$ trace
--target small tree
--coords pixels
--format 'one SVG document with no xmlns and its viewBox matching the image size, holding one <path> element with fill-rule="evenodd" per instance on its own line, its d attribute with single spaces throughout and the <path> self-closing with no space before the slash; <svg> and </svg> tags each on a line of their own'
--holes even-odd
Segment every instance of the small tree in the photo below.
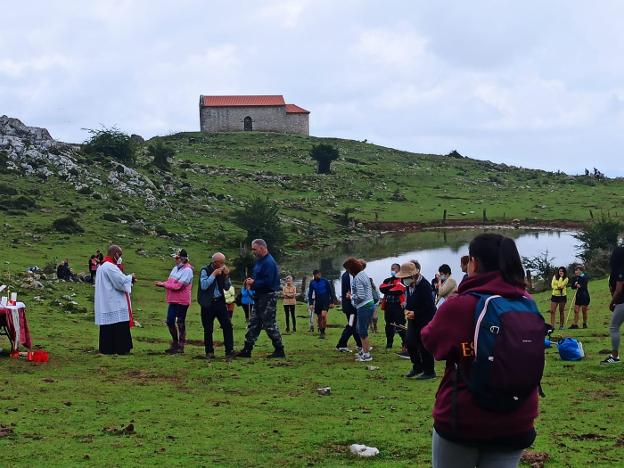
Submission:
<svg viewBox="0 0 624 468">
<path fill-rule="evenodd" d="M 313 147 L 310 152 L 310 157 L 318 162 L 317 174 L 331 174 L 331 162 L 339 158 L 339 153 L 337 149 L 331 145 L 327 144 L 320 144 Z"/>
<path fill-rule="evenodd" d="M 117 128 L 113 127 L 108 129 L 104 128 L 100 130 L 87 129 L 91 136 L 84 144 L 84 149 L 87 154 L 94 155 L 100 155 L 114 159 L 126 164 L 132 164 L 135 160 L 135 146 L 130 137 L 130 136 L 120 131 Z"/>
<path fill-rule="evenodd" d="M 175 152 L 172 148 L 164 144 L 161 140 L 157 140 L 156 142 L 149 145 L 148 148 L 148 154 L 153 158 L 152 163 L 157 167 L 167 172 L 170 168 L 170 160 L 173 159 Z"/>
<path fill-rule="evenodd" d="M 550 257 L 547 250 L 539 255 L 532 258 L 522 257 L 522 262 L 524 266 L 527 270 L 534 272 L 534 276 L 536 276 L 542 279 L 547 280 L 554 272 L 556 268 L 553 263 L 555 257 Z"/>
<path fill-rule="evenodd" d="M 608 273 L 610 253 L 618 245 L 621 235 L 624 230 L 624 225 L 603 215 L 598 220 L 588 224 L 585 228 L 575 235 L 575 238 L 581 242 L 577 247 L 579 251 L 579 256 L 585 264 L 586 268 L 591 274 L 598 275 Z"/>
<path fill-rule="evenodd" d="M 286 239 L 286 235 L 284 229 L 283 224 L 279 217 L 279 211 L 278 207 L 267 199 L 256 198 L 246 207 L 235 212 L 233 216 L 233 221 L 241 228 L 247 232 L 245 243 L 248 244 L 255 239 L 260 238 L 264 239 L 267 243 L 270 250 L 276 254 L 280 252 Z"/>
</svg>

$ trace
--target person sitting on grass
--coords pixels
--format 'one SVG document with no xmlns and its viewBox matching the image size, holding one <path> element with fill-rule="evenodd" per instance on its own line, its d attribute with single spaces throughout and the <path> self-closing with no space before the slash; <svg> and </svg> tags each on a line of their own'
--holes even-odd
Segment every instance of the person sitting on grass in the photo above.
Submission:
<svg viewBox="0 0 624 468">
<path fill-rule="evenodd" d="M 588 289 L 589 276 L 586 274 L 582 265 L 577 265 L 575 268 L 575 276 L 572 281 L 571 288 L 575 291 L 574 320 L 572 325 L 569 327 L 572 329 L 578 329 L 579 313 L 582 310 L 583 322 L 583 328 L 587 328 L 588 324 L 588 307 L 590 303 L 590 295 Z"/>
<path fill-rule="evenodd" d="M 567 301 L 567 294 L 566 290 L 569 279 L 567 276 L 567 269 L 563 266 L 558 269 L 558 272 L 553 277 L 551 283 L 552 291 L 550 311 L 550 324 L 554 330 L 556 327 L 556 321 L 555 317 L 557 308 L 559 309 L 560 323 L 560 330 L 564 330 L 565 316 L 565 308 Z"/>
<path fill-rule="evenodd" d="M 600 363 L 605 364 L 616 364 L 621 362 L 619 356 L 620 334 L 620 328 L 624 322 L 624 246 L 616 247 L 611 256 L 610 263 L 611 271 L 609 279 L 609 286 L 612 297 L 608 308 L 613 312 L 609 330 L 611 338 L 611 354 Z"/>
</svg>

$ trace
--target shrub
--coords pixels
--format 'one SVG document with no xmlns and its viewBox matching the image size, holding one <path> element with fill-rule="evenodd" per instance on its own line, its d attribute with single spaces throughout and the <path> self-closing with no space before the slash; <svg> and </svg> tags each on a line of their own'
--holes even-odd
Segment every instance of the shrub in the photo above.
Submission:
<svg viewBox="0 0 624 468">
<path fill-rule="evenodd" d="M 246 207 L 235 212 L 233 216 L 234 222 L 241 228 L 247 232 L 245 240 L 247 244 L 257 238 L 263 238 L 267 243 L 270 250 L 278 254 L 281 250 L 286 238 L 282 222 L 279 217 L 279 208 L 268 199 L 264 200 L 256 198 Z"/>
<path fill-rule="evenodd" d="M 135 145 L 128 135 L 114 128 L 98 130 L 88 129 L 91 136 L 84 144 L 85 153 L 89 155 L 99 155 L 114 159 L 127 164 L 132 164 L 135 160 Z"/>
<path fill-rule="evenodd" d="M 618 221 L 613 220 L 603 215 L 596 221 L 588 225 L 574 237 L 581 242 L 578 246 L 580 252 L 579 256 L 585 264 L 587 270 L 591 275 L 598 276 L 606 274 L 609 270 L 609 266 L 610 252 L 618 245 L 621 233 L 624 231 L 624 224 Z"/>
<path fill-rule="evenodd" d="M 7 195 L 15 195 L 18 193 L 16 189 L 8 185 L 2 184 L 0 184 L 0 194 Z"/>
<path fill-rule="evenodd" d="M 120 219 L 119 217 L 114 214 L 110 213 L 104 213 L 101 218 L 106 221 L 117 223 Z"/>
<path fill-rule="evenodd" d="M 157 140 L 156 142 L 149 145 L 148 148 L 148 153 L 153 159 L 152 164 L 161 169 L 167 171 L 170 167 L 170 160 L 173 159 L 175 152 L 172 148 L 164 144 L 161 140 Z"/>
<path fill-rule="evenodd" d="M 0 198 L 0 203 L 5 210 L 13 209 L 11 210 L 34 210 L 37 206 L 36 201 L 32 198 L 25 196 L 21 195 L 16 197 L 4 197 Z"/>
<path fill-rule="evenodd" d="M 83 233 L 84 229 L 78 223 L 74 217 L 70 216 L 67 216 L 62 218 L 57 219 L 52 223 L 52 227 L 55 231 L 63 233 L 72 234 L 76 234 Z"/>
<path fill-rule="evenodd" d="M 539 255 L 532 258 L 522 257 L 522 262 L 525 268 L 533 273 L 533 276 L 541 278 L 545 280 L 549 279 L 556 269 L 557 268 L 553 263 L 555 257 L 550 257 L 547 250 Z"/>
</svg>

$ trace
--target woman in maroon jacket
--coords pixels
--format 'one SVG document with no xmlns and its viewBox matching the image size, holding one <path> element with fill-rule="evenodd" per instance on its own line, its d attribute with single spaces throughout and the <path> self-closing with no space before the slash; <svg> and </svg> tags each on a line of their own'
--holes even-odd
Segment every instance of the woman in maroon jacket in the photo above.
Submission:
<svg viewBox="0 0 624 468">
<path fill-rule="evenodd" d="M 516 410 L 509 412 L 494 412 L 480 407 L 461 378 L 454 382 L 456 364 L 461 370 L 470 365 L 472 358 L 465 351 L 473 340 L 474 328 L 473 317 L 478 298 L 473 293 L 497 295 L 512 299 L 526 295 L 524 288 L 524 273 L 516 245 L 512 239 L 496 234 L 481 234 L 473 239 L 469 247 L 468 277 L 460 284 L 457 296 L 451 297 L 438 310 L 434 318 L 421 332 L 423 344 L 438 360 L 446 360 L 445 372 L 437 394 L 433 412 L 434 426 L 432 446 L 433 468 L 490 467 L 504 468 L 517 466 L 524 448 L 529 447 L 535 439 L 534 421 L 538 413 L 538 389 Z"/>
</svg>

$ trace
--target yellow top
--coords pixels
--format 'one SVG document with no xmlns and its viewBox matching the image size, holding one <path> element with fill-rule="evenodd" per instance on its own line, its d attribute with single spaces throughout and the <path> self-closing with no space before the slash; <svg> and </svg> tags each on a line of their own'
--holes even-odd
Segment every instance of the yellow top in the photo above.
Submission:
<svg viewBox="0 0 624 468">
<path fill-rule="evenodd" d="M 555 275 L 552 280 L 551 284 L 552 290 L 552 295 L 558 297 L 566 297 L 567 293 L 566 289 L 568 284 L 569 278 L 561 278 Z"/>
</svg>

